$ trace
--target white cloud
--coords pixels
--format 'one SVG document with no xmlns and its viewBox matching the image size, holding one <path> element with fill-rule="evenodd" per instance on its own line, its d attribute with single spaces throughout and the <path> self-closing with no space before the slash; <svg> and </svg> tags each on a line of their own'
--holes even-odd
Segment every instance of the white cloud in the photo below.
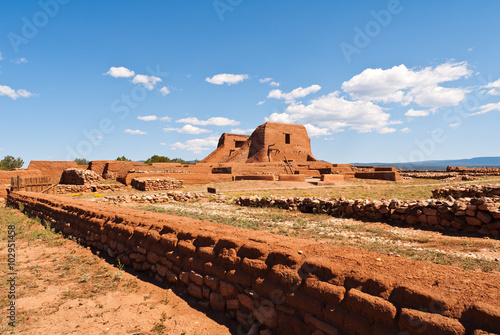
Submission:
<svg viewBox="0 0 500 335">
<path fill-rule="evenodd" d="M 261 83 L 265 83 L 269 82 L 269 85 L 275 87 L 279 87 L 280 85 L 280 83 L 275 81 L 272 81 L 272 78 L 267 77 L 269 78 L 259 79 L 260 84 Z"/>
<path fill-rule="evenodd" d="M 260 101 L 256 104 L 258 105 L 262 105 L 266 102 L 264 100 L 262 101 Z"/>
<path fill-rule="evenodd" d="M 342 89 L 349 94 L 354 99 L 367 100 L 385 103 L 398 102 L 404 105 L 415 103 L 421 106 L 432 107 L 438 107 L 458 105 L 465 97 L 469 90 L 464 88 L 447 88 L 437 85 L 444 82 L 453 81 L 470 76 L 472 71 L 468 69 L 468 62 L 452 63 L 448 62 L 432 68 L 433 67 L 427 67 L 421 70 L 414 70 L 406 68 L 404 64 L 385 70 L 379 69 L 367 69 L 342 84 Z"/>
<path fill-rule="evenodd" d="M 233 120 L 223 117 L 212 117 L 207 120 L 199 120 L 198 118 L 194 117 L 187 117 L 189 118 L 180 119 L 175 122 L 182 123 L 190 123 L 188 124 L 207 126 L 207 125 L 222 126 L 236 126 L 240 124 L 240 122 L 235 120 Z"/>
<path fill-rule="evenodd" d="M 198 154 L 204 151 L 213 150 L 217 146 L 218 142 L 218 137 L 214 136 L 210 136 L 210 137 L 202 139 L 195 139 L 189 140 L 185 142 L 177 142 L 171 145 L 171 149 L 176 150 L 186 150 Z"/>
<path fill-rule="evenodd" d="M 304 124 L 305 127 L 309 136 L 322 136 L 331 135 L 331 133 L 330 129 L 317 127 L 311 124 Z"/>
<path fill-rule="evenodd" d="M 478 107 L 479 111 L 474 113 L 470 114 L 471 116 L 484 114 L 489 112 L 492 111 L 500 111 L 500 102 L 498 103 L 491 103 Z"/>
<path fill-rule="evenodd" d="M 489 88 L 491 89 L 487 91 L 488 94 L 493 95 L 500 95 L 500 79 L 497 80 L 497 81 L 490 83 L 482 87 L 485 88 Z"/>
<path fill-rule="evenodd" d="M 456 127 L 460 125 L 460 123 L 452 123 L 454 124 L 449 124 L 449 127 Z"/>
<path fill-rule="evenodd" d="M 160 145 L 165 146 L 167 144 L 165 142 L 161 142 Z"/>
<path fill-rule="evenodd" d="M 171 93 L 169 89 L 168 88 L 164 86 L 164 87 L 161 88 L 160 91 L 163 96 L 167 95 Z"/>
<path fill-rule="evenodd" d="M 247 74 L 231 74 L 224 73 L 215 75 L 211 78 L 207 77 L 205 80 L 210 83 L 213 84 L 219 85 L 226 84 L 230 85 L 232 84 L 236 84 L 245 80 L 249 78 Z"/>
<path fill-rule="evenodd" d="M 115 78 L 126 78 L 131 77 L 135 75 L 135 72 L 124 67 L 111 67 L 109 71 L 106 74 L 111 76 Z"/>
<path fill-rule="evenodd" d="M 278 89 L 273 90 L 269 92 L 267 98 L 283 99 L 287 102 L 290 103 L 297 99 L 297 98 L 301 98 L 306 96 L 312 93 L 315 93 L 321 89 L 321 86 L 317 85 L 312 85 L 310 86 L 305 88 L 299 87 L 295 89 L 288 93 L 285 93 Z"/>
<path fill-rule="evenodd" d="M 188 124 L 186 125 L 185 125 L 181 128 L 175 128 L 171 127 L 163 128 L 163 131 L 166 132 L 174 131 L 179 133 L 188 134 L 195 134 L 208 133 L 212 131 L 194 126 Z"/>
<path fill-rule="evenodd" d="M 470 53 L 471 52 L 474 50 L 474 47 L 471 47 L 467 49 Z"/>
<path fill-rule="evenodd" d="M 158 119 L 157 116 L 153 115 L 148 115 L 150 116 L 140 116 L 136 117 L 140 120 L 145 121 L 154 121 Z"/>
<path fill-rule="evenodd" d="M 230 130 L 230 133 L 235 134 L 243 134 L 248 135 L 246 134 L 250 134 L 256 129 L 246 129 L 234 128 Z"/>
<path fill-rule="evenodd" d="M 28 62 L 26 58 L 23 57 L 18 59 L 14 62 L 17 64 L 26 63 Z"/>
<path fill-rule="evenodd" d="M 126 129 L 124 132 L 127 133 L 134 135 L 146 135 L 147 133 L 143 131 L 139 130 Z"/>
<path fill-rule="evenodd" d="M 334 132 L 343 131 L 343 128 L 349 128 L 361 132 L 368 132 L 386 127 L 389 123 L 390 114 L 384 112 L 381 107 L 368 101 L 349 101 L 344 98 L 339 96 L 339 92 L 337 91 L 310 101 L 310 105 L 298 104 L 293 104 L 287 107 L 284 113 L 273 113 L 270 117 L 265 119 L 268 121 L 290 123 L 299 122 L 303 124 L 315 124 L 320 127 L 329 129 Z"/>
<path fill-rule="evenodd" d="M 164 121 L 169 122 L 171 121 L 171 117 L 167 116 L 163 116 L 165 117 L 161 117 L 160 120 L 160 121 Z"/>
<path fill-rule="evenodd" d="M 7 96 L 14 100 L 21 97 L 22 98 L 26 98 L 36 95 L 23 89 L 14 90 L 8 86 L 2 85 L 0 85 L 0 96 Z"/>
<path fill-rule="evenodd" d="M 133 78 L 132 83 L 137 84 L 142 84 L 146 89 L 151 90 L 153 89 L 155 84 L 162 81 L 160 78 L 154 76 L 142 75 L 138 74 Z"/>
<path fill-rule="evenodd" d="M 400 132 L 405 133 L 410 133 L 412 130 L 410 128 L 406 127 L 404 129 L 403 127 L 400 131 Z"/>
<path fill-rule="evenodd" d="M 411 117 L 424 117 L 429 115 L 431 113 L 427 110 L 419 110 L 409 109 L 405 114 L 406 116 Z"/>
<path fill-rule="evenodd" d="M 392 133 L 393 133 L 397 131 L 395 128 L 384 127 L 380 129 L 379 130 L 378 132 L 381 134 Z"/>
</svg>

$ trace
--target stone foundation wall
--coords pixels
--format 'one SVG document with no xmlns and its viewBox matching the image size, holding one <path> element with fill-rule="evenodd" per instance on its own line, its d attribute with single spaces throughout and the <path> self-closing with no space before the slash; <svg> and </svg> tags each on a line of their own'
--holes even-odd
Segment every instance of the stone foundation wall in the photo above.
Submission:
<svg viewBox="0 0 500 335">
<path fill-rule="evenodd" d="M 14 206 L 21 204 L 26 214 L 46 220 L 57 230 L 76 237 L 139 271 L 149 272 L 156 280 L 178 286 L 199 300 L 200 305 L 221 311 L 240 322 L 239 334 L 440 334 L 480 334 L 484 331 L 500 333 L 500 275 L 469 272 L 455 268 L 397 258 L 345 247 L 339 247 L 230 227 L 192 219 L 88 203 L 82 201 L 35 193 L 16 192 L 9 194 L 8 203 Z M 421 275 L 413 276 L 416 270 Z"/>
<path fill-rule="evenodd" d="M 60 184 L 81 185 L 99 183 L 102 179 L 100 175 L 90 170 L 81 169 L 77 168 L 70 168 L 64 170 L 61 176 Z"/>
<path fill-rule="evenodd" d="M 454 198 L 471 197 L 485 197 L 500 198 L 500 184 L 494 184 L 492 185 L 470 185 L 450 186 L 436 189 L 432 190 L 433 198 L 445 198 L 450 196 Z"/>
<path fill-rule="evenodd" d="M 143 177 L 145 178 L 136 178 L 132 179 L 131 186 L 137 190 L 146 191 L 157 191 L 178 189 L 183 188 L 183 182 L 172 178 L 167 177 L 151 178 Z"/>
<path fill-rule="evenodd" d="M 58 187 L 58 194 L 64 194 L 83 193 L 87 193 L 107 191 L 115 191 L 120 190 L 125 188 L 125 185 L 121 184 L 107 184 L 85 185 L 63 185 L 59 184 Z"/>
<path fill-rule="evenodd" d="M 319 213 L 345 217 L 356 217 L 380 220 L 390 220 L 399 224 L 416 225 L 425 225 L 444 230 L 462 231 L 468 233 L 475 233 L 496 238 L 500 238 L 500 202 L 498 198 L 485 198 L 463 199 L 451 201 L 432 200 L 428 201 L 401 201 L 396 199 L 376 201 L 372 200 L 355 200 L 339 199 L 329 200 L 317 198 L 306 198 L 298 197 L 282 198 L 272 197 L 263 198 L 256 196 L 241 196 L 233 199 L 235 203 L 243 206 L 274 207 L 301 211 L 307 213 Z"/>
<path fill-rule="evenodd" d="M 281 181 L 290 181 L 305 182 L 305 175 L 301 174 L 282 174 L 278 176 L 278 180 Z"/>
</svg>

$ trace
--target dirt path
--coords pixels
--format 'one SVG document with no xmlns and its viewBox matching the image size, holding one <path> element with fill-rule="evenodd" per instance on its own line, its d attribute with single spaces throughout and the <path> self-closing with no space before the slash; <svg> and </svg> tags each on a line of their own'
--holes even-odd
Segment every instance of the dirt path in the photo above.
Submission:
<svg viewBox="0 0 500 335">
<path fill-rule="evenodd" d="M 91 250 L 61 236 L 44 230 L 39 223 L 35 223 L 38 227 L 24 225 L 8 212 L 9 217 L 5 218 L 6 210 L 2 208 L 2 233 L 6 234 L 5 222 L 15 223 L 18 230 L 26 228 L 25 232 L 18 231 L 18 235 L 25 235 L 16 239 L 16 263 L 17 269 L 16 284 L 17 327 L 10 327 L 3 316 L 0 326 L 0 333 L 5 334 L 162 334 L 229 334 L 234 333 L 236 325 L 225 325 L 216 321 L 227 322 L 222 315 L 209 318 L 197 303 L 190 306 L 191 300 L 161 285 L 145 281 L 109 263 L 101 256 L 93 254 Z M 0 254 L 2 269 L 0 277 L 2 294 L 1 305 L 3 314 L 9 302 L 4 294 L 9 289 L 5 286 L 6 278 L 7 249 L 3 239 Z M 23 217 L 19 217 L 17 212 L 18 220 L 29 221 Z"/>
</svg>

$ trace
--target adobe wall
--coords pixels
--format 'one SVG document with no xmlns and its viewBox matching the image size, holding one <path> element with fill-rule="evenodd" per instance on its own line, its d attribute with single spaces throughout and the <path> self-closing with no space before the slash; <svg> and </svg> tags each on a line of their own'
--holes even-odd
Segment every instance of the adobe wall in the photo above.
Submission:
<svg viewBox="0 0 500 335">
<path fill-rule="evenodd" d="M 400 181 L 404 179 L 398 174 L 400 173 L 396 172 L 389 172 L 379 171 L 376 171 L 372 172 L 356 172 L 354 176 L 355 178 L 364 179 L 386 180 L 389 181 Z"/>
<path fill-rule="evenodd" d="M 61 178 L 62 174 L 65 169 L 72 168 L 78 168 L 78 164 L 74 161 L 31 161 L 28 167 L 28 170 L 40 170 L 43 176 L 48 176 L 55 179 L 59 182 Z"/>
<path fill-rule="evenodd" d="M 216 149 L 201 161 L 201 163 L 217 163 L 225 161 L 232 155 L 242 147 L 244 142 L 248 140 L 250 136 L 248 135 L 243 135 L 223 133 L 219 139 L 218 144 Z"/>
<path fill-rule="evenodd" d="M 268 162 L 285 161 L 285 155 L 288 160 L 304 162 L 309 161 L 316 161 L 312 154 L 310 143 L 306 128 L 302 125 L 268 122 L 257 127 L 250 137 L 251 143 L 247 163 L 262 162 Z"/>
<path fill-rule="evenodd" d="M 129 171 L 137 169 L 144 169 L 149 166 L 144 163 L 140 162 L 124 161 L 112 161 L 106 163 L 103 173 L 103 178 L 108 178 L 115 179 L 123 183 L 124 178 L 125 178 Z"/>
<path fill-rule="evenodd" d="M 17 170 L 0 170 L 0 198 L 7 198 L 7 190 L 10 190 L 11 184 L 11 178 L 19 176 L 23 178 L 36 177 L 41 177 L 43 173 L 39 170 L 15 169 Z"/>
<path fill-rule="evenodd" d="M 111 162 L 115 162 L 112 160 L 94 160 L 96 161 L 91 161 L 89 164 L 88 169 L 98 174 L 102 177 L 104 177 L 104 171 L 107 163 Z"/>
<path fill-rule="evenodd" d="M 500 333 L 500 274 L 471 272 L 452 267 L 388 256 L 347 247 L 341 247 L 232 227 L 181 217 L 89 203 L 84 201 L 34 193 L 16 192 L 9 195 L 8 204 L 15 206 L 22 203 L 26 214 L 46 220 L 57 230 L 76 237 L 139 271 L 148 272 L 157 279 L 183 288 L 203 306 L 222 311 L 241 322 L 239 332 L 257 334 L 261 331 L 277 334 L 440 334 L 480 334 L 479 330 Z"/>
</svg>

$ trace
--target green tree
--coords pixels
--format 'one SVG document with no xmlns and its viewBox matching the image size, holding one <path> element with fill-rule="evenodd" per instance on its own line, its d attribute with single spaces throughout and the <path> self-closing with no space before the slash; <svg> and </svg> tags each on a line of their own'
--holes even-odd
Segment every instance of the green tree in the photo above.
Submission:
<svg viewBox="0 0 500 335">
<path fill-rule="evenodd" d="M 120 157 L 119 157 L 115 160 L 120 161 L 131 161 L 131 159 L 129 159 L 124 156 Z"/>
<path fill-rule="evenodd" d="M 17 168 L 21 168 L 23 166 L 24 162 L 20 157 L 16 158 L 12 157 L 14 156 L 6 155 L 3 160 L 0 161 L 0 169 L 3 170 L 9 170 Z"/>
<path fill-rule="evenodd" d="M 88 165 L 90 163 L 87 159 L 83 158 L 76 158 L 75 161 L 78 165 Z"/>
<path fill-rule="evenodd" d="M 146 164 L 157 163 L 173 163 L 188 164 L 192 164 L 192 162 L 188 162 L 180 158 L 169 159 L 171 158 L 164 156 L 153 155 L 152 157 L 148 158 L 145 162 Z"/>
</svg>

